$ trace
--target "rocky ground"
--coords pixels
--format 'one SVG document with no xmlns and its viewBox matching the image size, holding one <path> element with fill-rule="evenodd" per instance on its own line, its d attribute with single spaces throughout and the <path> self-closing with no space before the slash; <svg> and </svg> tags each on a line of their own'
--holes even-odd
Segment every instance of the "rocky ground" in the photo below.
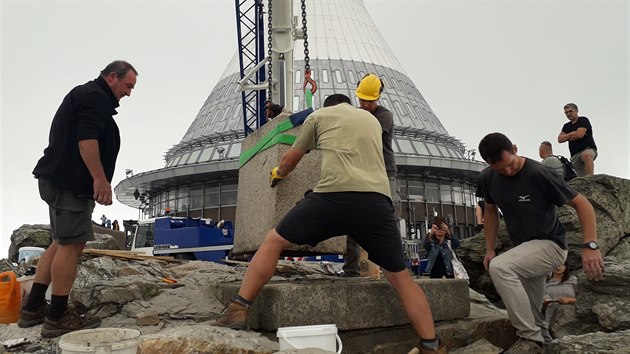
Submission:
<svg viewBox="0 0 630 354">
<path fill-rule="evenodd" d="M 79 268 L 79 272 L 71 297 L 72 302 L 77 306 L 87 309 L 92 314 L 103 318 L 101 328 L 119 328 L 136 329 L 142 333 L 141 353 L 315 353 L 324 351 L 305 350 L 280 351 L 275 333 L 260 333 L 249 331 L 237 331 L 211 326 L 212 322 L 219 314 L 224 306 L 212 291 L 218 283 L 241 282 L 245 268 L 198 261 L 183 262 L 133 261 L 105 257 L 85 258 Z M 40 353 L 51 353 L 57 351 L 59 338 L 45 339 L 40 336 L 41 325 L 25 329 L 19 328 L 16 324 L 0 325 L 0 343 L 24 338 L 25 342 L 20 346 L 7 350 L 11 352 Z M 282 261 L 279 270 L 280 276 L 275 276 L 271 282 L 301 281 L 311 281 L 340 278 L 330 273 L 330 266 L 324 267 L 315 262 L 294 262 Z M 469 336 L 467 332 L 479 331 L 476 319 L 465 321 L 448 321 L 442 324 L 444 333 L 452 333 L 448 338 L 452 346 L 465 343 Z M 496 308 L 482 296 L 472 292 L 473 311 L 478 318 L 498 317 L 499 327 L 506 327 L 505 312 Z M 373 335 L 366 331 L 348 334 L 348 344 L 361 338 Z M 391 353 L 382 342 L 374 347 L 373 353 Z M 175 279 L 177 283 L 166 283 L 160 280 L 164 277 Z M 409 327 L 397 328 L 392 331 L 410 332 Z M 347 348 L 346 353 L 353 353 L 352 348 Z"/>
<path fill-rule="evenodd" d="M 142 334 L 140 353 L 324 353 L 317 350 L 280 351 L 275 333 L 239 332 L 210 325 L 224 307 L 215 285 L 221 283 L 239 283 L 242 279 L 245 268 L 198 261 L 185 262 L 135 261 L 87 256 L 83 259 L 71 296 L 72 303 L 103 319 L 102 327 L 138 329 Z M 580 271 L 580 252 L 581 236 L 575 212 L 566 207 L 560 209 L 561 220 L 567 227 L 570 247 L 569 262 L 578 277 L 577 305 L 564 307 L 557 311 L 550 327 L 557 339 L 545 348 L 547 353 L 630 353 L 630 293 L 627 289 L 630 278 L 630 181 L 604 175 L 574 179 L 571 184 L 591 201 L 597 213 L 597 225 L 602 253 L 607 255 L 605 279 L 598 282 L 588 281 Z M 483 234 L 463 241 L 459 253 L 471 276 L 471 318 L 437 323 L 437 328 L 453 353 L 498 353 L 513 342 L 514 335 L 504 310 L 497 309 L 488 299 L 496 301 L 498 297 L 481 265 L 483 254 Z M 374 344 L 366 353 L 404 353 L 408 347 L 410 328 L 403 328 L 341 332 L 344 343 L 349 343 L 344 353 L 353 353 L 352 344 L 371 338 L 380 338 L 391 345 Z M 59 339 L 43 339 L 39 334 L 41 326 L 23 329 L 13 325 L 0 325 L 0 343 L 25 338 L 26 343 L 14 348 L 0 347 L 0 351 L 32 353 L 52 353 L 56 351 Z M 319 264 L 288 263 L 271 282 L 307 281 L 336 278 L 329 270 Z M 50 242 L 49 230 L 44 224 L 19 228 L 12 237 L 11 259 L 22 246 L 45 246 Z M 21 275 L 28 267 L 27 263 L 15 269 L 8 260 L 1 260 L 0 271 L 14 270 Z M 499 253 L 510 247 L 503 224 L 500 233 Z M 95 244 L 87 247 L 114 248 L 103 235 Z M 164 283 L 162 277 L 174 278 L 177 283 Z M 407 338 L 407 342 L 396 346 L 397 338 Z"/>
</svg>

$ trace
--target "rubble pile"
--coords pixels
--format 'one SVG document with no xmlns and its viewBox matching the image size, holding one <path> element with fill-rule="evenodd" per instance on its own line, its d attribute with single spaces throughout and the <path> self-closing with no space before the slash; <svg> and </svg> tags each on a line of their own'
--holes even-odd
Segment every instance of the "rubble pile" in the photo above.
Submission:
<svg viewBox="0 0 630 354">
<path fill-rule="evenodd" d="M 167 261 L 160 259 L 137 260 L 86 254 L 82 258 L 71 295 L 72 304 L 104 319 L 101 327 L 138 329 L 143 335 L 138 353 L 303 353 L 324 353 L 316 350 L 280 351 L 275 334 L 249 331 L 237 331 L 211 326 L 212 321 L 218 317 L 224 306 L 218 284 L 241 283 L 247 264 L 240 261 L 230 265 L 199 261 Z M 586 178 L 577 178 L 570 183 L 590 200 L 597 213 L 599 239 L 606 265 L 605 279 L 598 282 L 587 281 L 579 268 L 581 236 L 575 213 L 568 207 L 560 208 L 561 220 L 567 226 L 570 246 L 569 263 L 578 277 L 577 306 L 566 306 L 557 311 L 550 327 L 557 339 L 547 347 L 547 353 L 597 353 L 630 352 L 630 294 L 626 289 L 630 274 L 630 181 L 603 175 Z M 453 353 L 497 353 L 514 343 L 515 335 L 505 312 L 492 304 L 498 298 L 481 263 L 484 253 L 483 234 L 462 241 L 459 253 L 471 277 L 470 316 L 464 319 L 438 322 L 436 328 Z M 405 353 L 416 338 L 409 326 L 341 332 L 345 353 Z M 340 281 L 334 270 L 315 262 L 280 261 L 277 274 L 270 283 L 287 282 Z M 56 351 L 59 338 L 45 339 L 40 336 L 41 325 L 26 329 L 0 323 L 0 343 L 25 338 L 9 352 L 43 353 Z M 45 225 L 25 225 L 15 231 L 11 239 L 18 242 L 11 247 L 10 258 L 16 257 L 16 250 L 25 245 L 46 247 Z M 22 276 L 31 264 L 21 264 L 17 267 L 7 260 L 0 260 L 0 270 L 12 270 Z M 504 224 L 500 230 L 499 253 L 510 247 Z M 101 244 L 110 235 L 99 235 L 96 243 Z"/>
</svg>

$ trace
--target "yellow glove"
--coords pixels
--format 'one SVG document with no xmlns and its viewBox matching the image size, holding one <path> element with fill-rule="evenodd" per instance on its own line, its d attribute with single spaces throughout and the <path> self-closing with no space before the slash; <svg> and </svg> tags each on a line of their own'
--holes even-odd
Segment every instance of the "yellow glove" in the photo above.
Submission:
<svg viewBox="0 0 630 354">
<path fill-rule="evenodd" d="M 282 176 L 279 174 L 278 173 L 278 167 L 274 167 L 271 171 L 269 180 L 270 180 L 271 187 L 275 187 L 275 186 L 278 182 L 286 177 L 287 176 Z"/>
</svg>

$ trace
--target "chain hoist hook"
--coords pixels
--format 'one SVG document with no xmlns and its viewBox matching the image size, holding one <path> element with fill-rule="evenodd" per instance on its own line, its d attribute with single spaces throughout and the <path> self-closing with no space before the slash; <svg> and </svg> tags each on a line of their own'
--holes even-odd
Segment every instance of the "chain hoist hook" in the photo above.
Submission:
<svg viewBox="0 0 630 354">
<path fill-rule="evenodd" d="M 310 70 L 305 70 L 304 75 L 303 92 L 304 90 L 305 93 L 307 84 L 311 84 L 310 92 L 314 95 L 317 90 L 317 84 L 313 78 L 312 80 L 311 74 L 311 70 L 309 69 Z"/>
<path fill-rule="evenodd" d="M 303 91 L 306 92 L 306 88 L 307 84 L 311 84 L 310 92 L 313 94 L 317 91 L 317 85 L 311 76 L 310 59 L 309 55 L 310 53 L 309 49 L 307 25 L 306 6 L 306 0 L 301 0 L 302 29 L 304 38 L 304 59 L 305 65 L 304 76 Z"/>
</svg>

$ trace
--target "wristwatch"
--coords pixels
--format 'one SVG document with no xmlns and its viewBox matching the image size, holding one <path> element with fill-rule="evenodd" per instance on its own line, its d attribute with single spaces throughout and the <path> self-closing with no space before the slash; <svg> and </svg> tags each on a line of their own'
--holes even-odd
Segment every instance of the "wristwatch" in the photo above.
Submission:
<svg viewBox="0 0 630 354">
<path fill-rule="evenodd" d="M 586 248 L 588 249 L 595 250 L 599 249 L 599 246 L 597 242 L 595 241 L 589 241 L 591 242 L 584 243 L 582 246 L 582 248 Z"/>
</svg>

